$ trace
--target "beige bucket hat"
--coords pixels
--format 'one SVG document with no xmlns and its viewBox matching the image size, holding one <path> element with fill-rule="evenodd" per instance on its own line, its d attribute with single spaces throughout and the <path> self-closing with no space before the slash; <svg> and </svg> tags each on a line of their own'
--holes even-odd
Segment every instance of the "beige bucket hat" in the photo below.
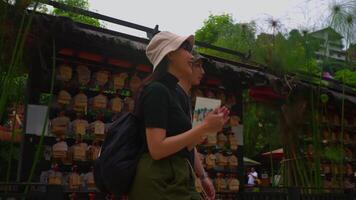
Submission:
<svg viewBox="0 0 356 200">
<path fill-rule="evenodd" d="M 178 49 L 185 41 L 188 41 L 191 45 L 193 48 L 194 44 L 194 37 L 193 35 L 187 36 L 180 36 L 170 32 L 166 31 L 161 31 L 163 32 L 158 33 L 152 38 L 150 42 L 146 48 L 146 55 L 153 66 L 154 71 L 157 66 L 167 54 Z"/>
</svg>

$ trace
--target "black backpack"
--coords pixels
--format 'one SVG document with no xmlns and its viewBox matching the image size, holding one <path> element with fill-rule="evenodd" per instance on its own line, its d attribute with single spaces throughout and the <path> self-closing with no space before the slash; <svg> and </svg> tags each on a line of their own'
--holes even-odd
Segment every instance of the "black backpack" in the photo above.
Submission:
<svg viewBox="0 0 356 200">
<path fill-rule="evenodd" d="M 140 119 L 137 114 L 129 113 L 125 113 L 117 119 L 108 129 L 107 135 L 101 148 L 100 155 L 94 164 L 94 178 L 96 186 L 101 192 L 113 194 L 119 197 L 128 193 L 131 187 L 136 171 L 138 163 L 144 149 L 144 142 L 142 134 L 143 126 Z"/>
</svg>

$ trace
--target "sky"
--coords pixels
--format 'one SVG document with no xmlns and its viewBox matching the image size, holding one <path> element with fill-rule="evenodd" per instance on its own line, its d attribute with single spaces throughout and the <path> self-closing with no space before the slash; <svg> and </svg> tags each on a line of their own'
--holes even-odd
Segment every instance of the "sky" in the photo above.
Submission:
<svg viewBox="0 0 356 200">
<path fill-rule="evenodd" d="M 257 32 L 271 32 L 267 20 L 272 18 L 280 21 L 281 26 L 281 30 L 285 32 L 294 28 L 315 30 L 326 25 L 325 21 L 329 12 L 329 5 L 336 0 L 174 0 L 129 0 L 125 1 L 117 0 L 89 0 L 90 6 L 90 10 L 106 15 L 123 20 L 153 28 L 156 24 L 159 25 L 159 30 L 166 30 L 183 35 L 194 34 L 196 30 L 202 27 L 204 21 L 211 14 L 231 14 L 236 22 L 246 22 L 255 21 L 257 25 Z M 145 33 L 109 23 L 105 23 L 106 28 L 123 32 L 138 36 L 145 37 Z"/>
</svg>

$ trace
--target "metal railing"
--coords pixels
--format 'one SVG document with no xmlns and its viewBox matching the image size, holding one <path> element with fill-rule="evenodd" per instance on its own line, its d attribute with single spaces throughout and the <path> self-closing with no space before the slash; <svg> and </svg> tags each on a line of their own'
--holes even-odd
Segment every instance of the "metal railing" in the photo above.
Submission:
<svg viewBox="0 0 356 200">
<path fill-rule="evenodd" d="M 341 189 L 300 188 L 296 187 L 292 188 L 282 187 L 262 187 L 258 188 L 254 187 L 255 188 L 247 188 L 243 191 L 235 193 L 221 193 L 217 194 L 217 200 L 229 199 L 250 200 L 356 200 L 356 194 L 355 190 L 349 191 Z M 0 182 L 0 200 L 8 199 L 45 200 L 60 200 L 71 199 L 82 200 L 93 199 L 98 200 L 111 199 L 109 196 L 94 190 L 95 191 L 74 191 L 66 190 L 64 186 L 56 185 L 51 185 L 35 183 L 9 183 L 5 184 Z M 27 185 L 31 185 L 28 194 L 24 194 L 24 187 Z"/>
<path fill-rule="evenodd" d="M 59 9 L 77 14 L 97 19 L 123 26 L 137 30 L 145 32 L 148 38 L 152 38 L 156 33 L 160 32 L 159 30 L 159 26 L 157 25 L 153 28 L 148 27 L 115 18 L 90 11 L 60 3 L 55 1 L 47 0 L 37 0 L 40 2 Z M 220 47 L 203 42 L 199 41 L 195 41 L 195 44 L 198 46 L 214 50 L 226 53 L 232 55 L 237 56 L 245 60 L 248 60 L 251 56 L 251 52 L 244 53 L 237 51 Z"/>
<path fill-rule="evenodd" d="M 18 200 L 22 199 L 29 200 L 68 200 L 66 199 L 87 200 L 92 199 L 99 200 L 103 200 L 108 199 L 106 195 L 100 192 L 95 190 L 89 191 L 76 191 L 66 190 L 64 186 L 60 185 L 53 185 L 37 183 L 0 183 L 0 200 L 5 200 L 9 199 L 14 200 Z M 27 194 L 24 192 L 27 185 L 31 186 Z"/>
<path fill-rule="evenodd" d="M 356 195 L 355 190 L 349 191 L 341 189 L 317 188 L 304 188 L 292 187 L 288 188 L 286 187 L 264 187 L 266 188 L 260 187 L 262 188 L 255 188 L 247 189 L 243 192 L 237 194 L 237 199 L 246 200 L 356 200 Z"/>
</svg>

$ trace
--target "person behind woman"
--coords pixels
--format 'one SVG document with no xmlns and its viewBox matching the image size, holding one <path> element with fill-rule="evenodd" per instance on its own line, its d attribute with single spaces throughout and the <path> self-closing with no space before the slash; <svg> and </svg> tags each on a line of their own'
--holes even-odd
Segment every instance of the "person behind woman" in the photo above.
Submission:
<svg viewBox="0 0 356 200">
<path fill-rule="evenodd" d="M 194 181 L 188 159 L 190 158 L 191 153 L 188 149 L 191 145 L 202 139 L 207 133 L 220 131 L 228 119 L 226 108 L 220 108 L 207 115 L 202 123 L 192 129 L 190 118 L 184 112 L 177 99 L 176 89 L 179 78 L 192 75 L 192 64 L 193 58 L 190 52 L 194 44 L 194 40 L 193 36 L 183 37 L 165 31 L 157 34 L 153 37 L 146 49 L 146 55 L 154 67 L 154 71 L 143 83 L 140 94 L 139 100 L 139 104 L 142 111 L 146 145 L 146 151 L 141 157 L 137 167 L 136 175 L 133 182 L 129 195 L 129 200 L 158 200 L 163 199 L 176 200 L 200 199 L 199 194 L 195 191 Z"/>
<path fill-rule="evenodd" d="M 193 86 L 198 86 L 203 78 L 205 73 L 203 64 L 207 62 L 207 59 L 202 56 L 195 50 L 193 50 L 193 59 L 192 72 L 192 76 L 186 76 L 179 80 L 177 87 L 177 91 L 178 99 L 183 109 L 188 116 L 192 119 L 192 108 L 191 99 L 190 94 L 191 96 L 191 90 Z M 201 182 L 203 189 L 206 194 L 208 199 L 215 200 L 215 189 L 213 184 L 211 180 L 208 176 L 204 169 L 201 161 L 199 157 L 199 154 L 195 146 L 197 144 L 193 144 L 192 157 L 195 172 L 199 178 Z"/>
</svg>

